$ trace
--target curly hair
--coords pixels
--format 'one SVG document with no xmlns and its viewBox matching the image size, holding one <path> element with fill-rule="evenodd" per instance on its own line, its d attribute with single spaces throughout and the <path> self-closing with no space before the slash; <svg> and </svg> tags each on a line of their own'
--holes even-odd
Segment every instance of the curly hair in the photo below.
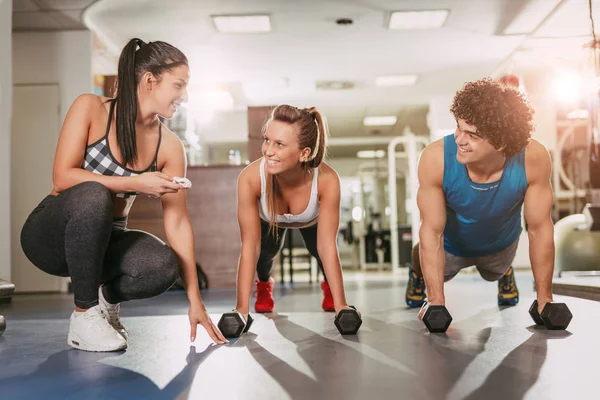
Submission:
<svg viewBox="0 0 600 400">
<path fill-rule="evenodd" d="M 533 121 L 534 110 L 531 105 L 528 97 L 510 85 L 500 83 L 490 78 L 466 83 L 455 95 L 450 111 L 457 120 L 462 118 L 467 124 L 476 126 L 478 136 L 488 140 L 491 145 L 498 149 L 504 147 L 503 154 L 508 158 L 520 152 L 529 142 L 534 128 Z"/>
</svg>

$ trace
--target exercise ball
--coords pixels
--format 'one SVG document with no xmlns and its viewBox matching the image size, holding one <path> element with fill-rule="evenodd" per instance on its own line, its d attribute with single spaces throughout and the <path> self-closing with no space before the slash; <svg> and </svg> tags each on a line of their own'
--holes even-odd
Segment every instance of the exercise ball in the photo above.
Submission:
<svg viewBox="0 0 600 400">
<path fill-rule="evenodd" d="M 585 228 L 585 216 L 582 214 L 574 214 L 563 218 L 555 223 L 554 230 L 555 252 L 555 269 L 560 277 L 563 271 L 593 271 L 600 270 L 600 231 L 590 231 Z"/>
</svg>

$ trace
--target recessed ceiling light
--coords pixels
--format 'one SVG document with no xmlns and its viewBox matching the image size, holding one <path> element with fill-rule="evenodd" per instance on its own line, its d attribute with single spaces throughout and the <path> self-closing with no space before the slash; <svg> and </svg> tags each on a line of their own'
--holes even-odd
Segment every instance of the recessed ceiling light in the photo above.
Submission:
<svg viewBox="0 0 600 400">
<path fill-rule="evenodd" d="M 449 12 L 448 10 L 429 10 L 425 11 L 404 11 L 392 12 L 389 23 L 389 29 L 410 30 L 439 28 L 444 24 L 448 16 Z"/>
<path fill-rule="evenodd" d="M 368 126 L 388 126 L 395 125 L 397 121 L 397 117 L 395 116 L 374 116 L 370 117 L 365 117 L 363 120 L 363 125 Z"/>
<path fill-rule="evenodd" d="M 231 15 L 227 16 L 212 16 L 213 21 L 217 30 L 223 33 L 244 33 L 267 32 L 271 31 L 270 17 L 267 15 Z"/>
<path fill-rule="evenodd" d="M 353 20 L 348 18 L 341 18 L 336 20 L 336 24 L 341 25 L 351 25 L 353 22 Z"/>
<path fill-rule="evenodd" d="M 320 90 L 347 90 L 355 88 L 355 83 L 352 81 L 316 81 L 316 88 Z"/>
<path fill-rule="evenodd" d="M 417 75 L 391 75 L 389 76 L 382 76 L 376 77 L 375 82 L 375 86 L 406 86 L 415 84 L 417 80 Z"/>
</svg>

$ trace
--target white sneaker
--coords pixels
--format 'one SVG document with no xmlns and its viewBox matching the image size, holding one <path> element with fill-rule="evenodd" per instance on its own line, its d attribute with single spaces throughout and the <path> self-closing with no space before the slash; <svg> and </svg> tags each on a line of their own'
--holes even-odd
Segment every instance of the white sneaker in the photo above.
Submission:
<svg viewBox="0 0 600 400">
<path fill-rule="evenodd" d="M 99 304 L 89 309 L 85 312 L 73 312 L 70 319 L 70 327 L 68 337 L 68 344 L 73 347 L 81 350 L 99 352 L 124 350 L 127 346 L 127 342 L 107 321 L 100 309 Z"/>
<path fill-rule="evenodd" d="M 110 325 L 126 339 L 128 338 L 128 333 L 122 324 L 120 318 L 120 303 L 115 304 L 111 304 L 107 302 L 103 295 L 102 290 L 102 286 L 100 286 L 99 291 L 99 301 L 100 309 Z"/>
</svg>

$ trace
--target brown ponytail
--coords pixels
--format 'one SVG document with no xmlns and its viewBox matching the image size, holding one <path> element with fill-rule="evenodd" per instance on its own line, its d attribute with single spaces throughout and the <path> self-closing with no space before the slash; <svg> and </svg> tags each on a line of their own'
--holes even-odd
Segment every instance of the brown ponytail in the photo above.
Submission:
<svg viewBox="0 0 600 400">
<path fill-rule="evenodd" d="M 311 157 L 307 163 L 308 168 L 317 168 L 321 163 L 324 159 L 327 147 L 327 128 L 326 123 L 321 113 L 314 107 L 311 107 L 308 111 L 313 118 L 316 124 L 317 129 L 316 141 L 313 148 L 309 145 L 305 146 L 300 145 L 303 147 L 311 147 Z"/>
</svg>

